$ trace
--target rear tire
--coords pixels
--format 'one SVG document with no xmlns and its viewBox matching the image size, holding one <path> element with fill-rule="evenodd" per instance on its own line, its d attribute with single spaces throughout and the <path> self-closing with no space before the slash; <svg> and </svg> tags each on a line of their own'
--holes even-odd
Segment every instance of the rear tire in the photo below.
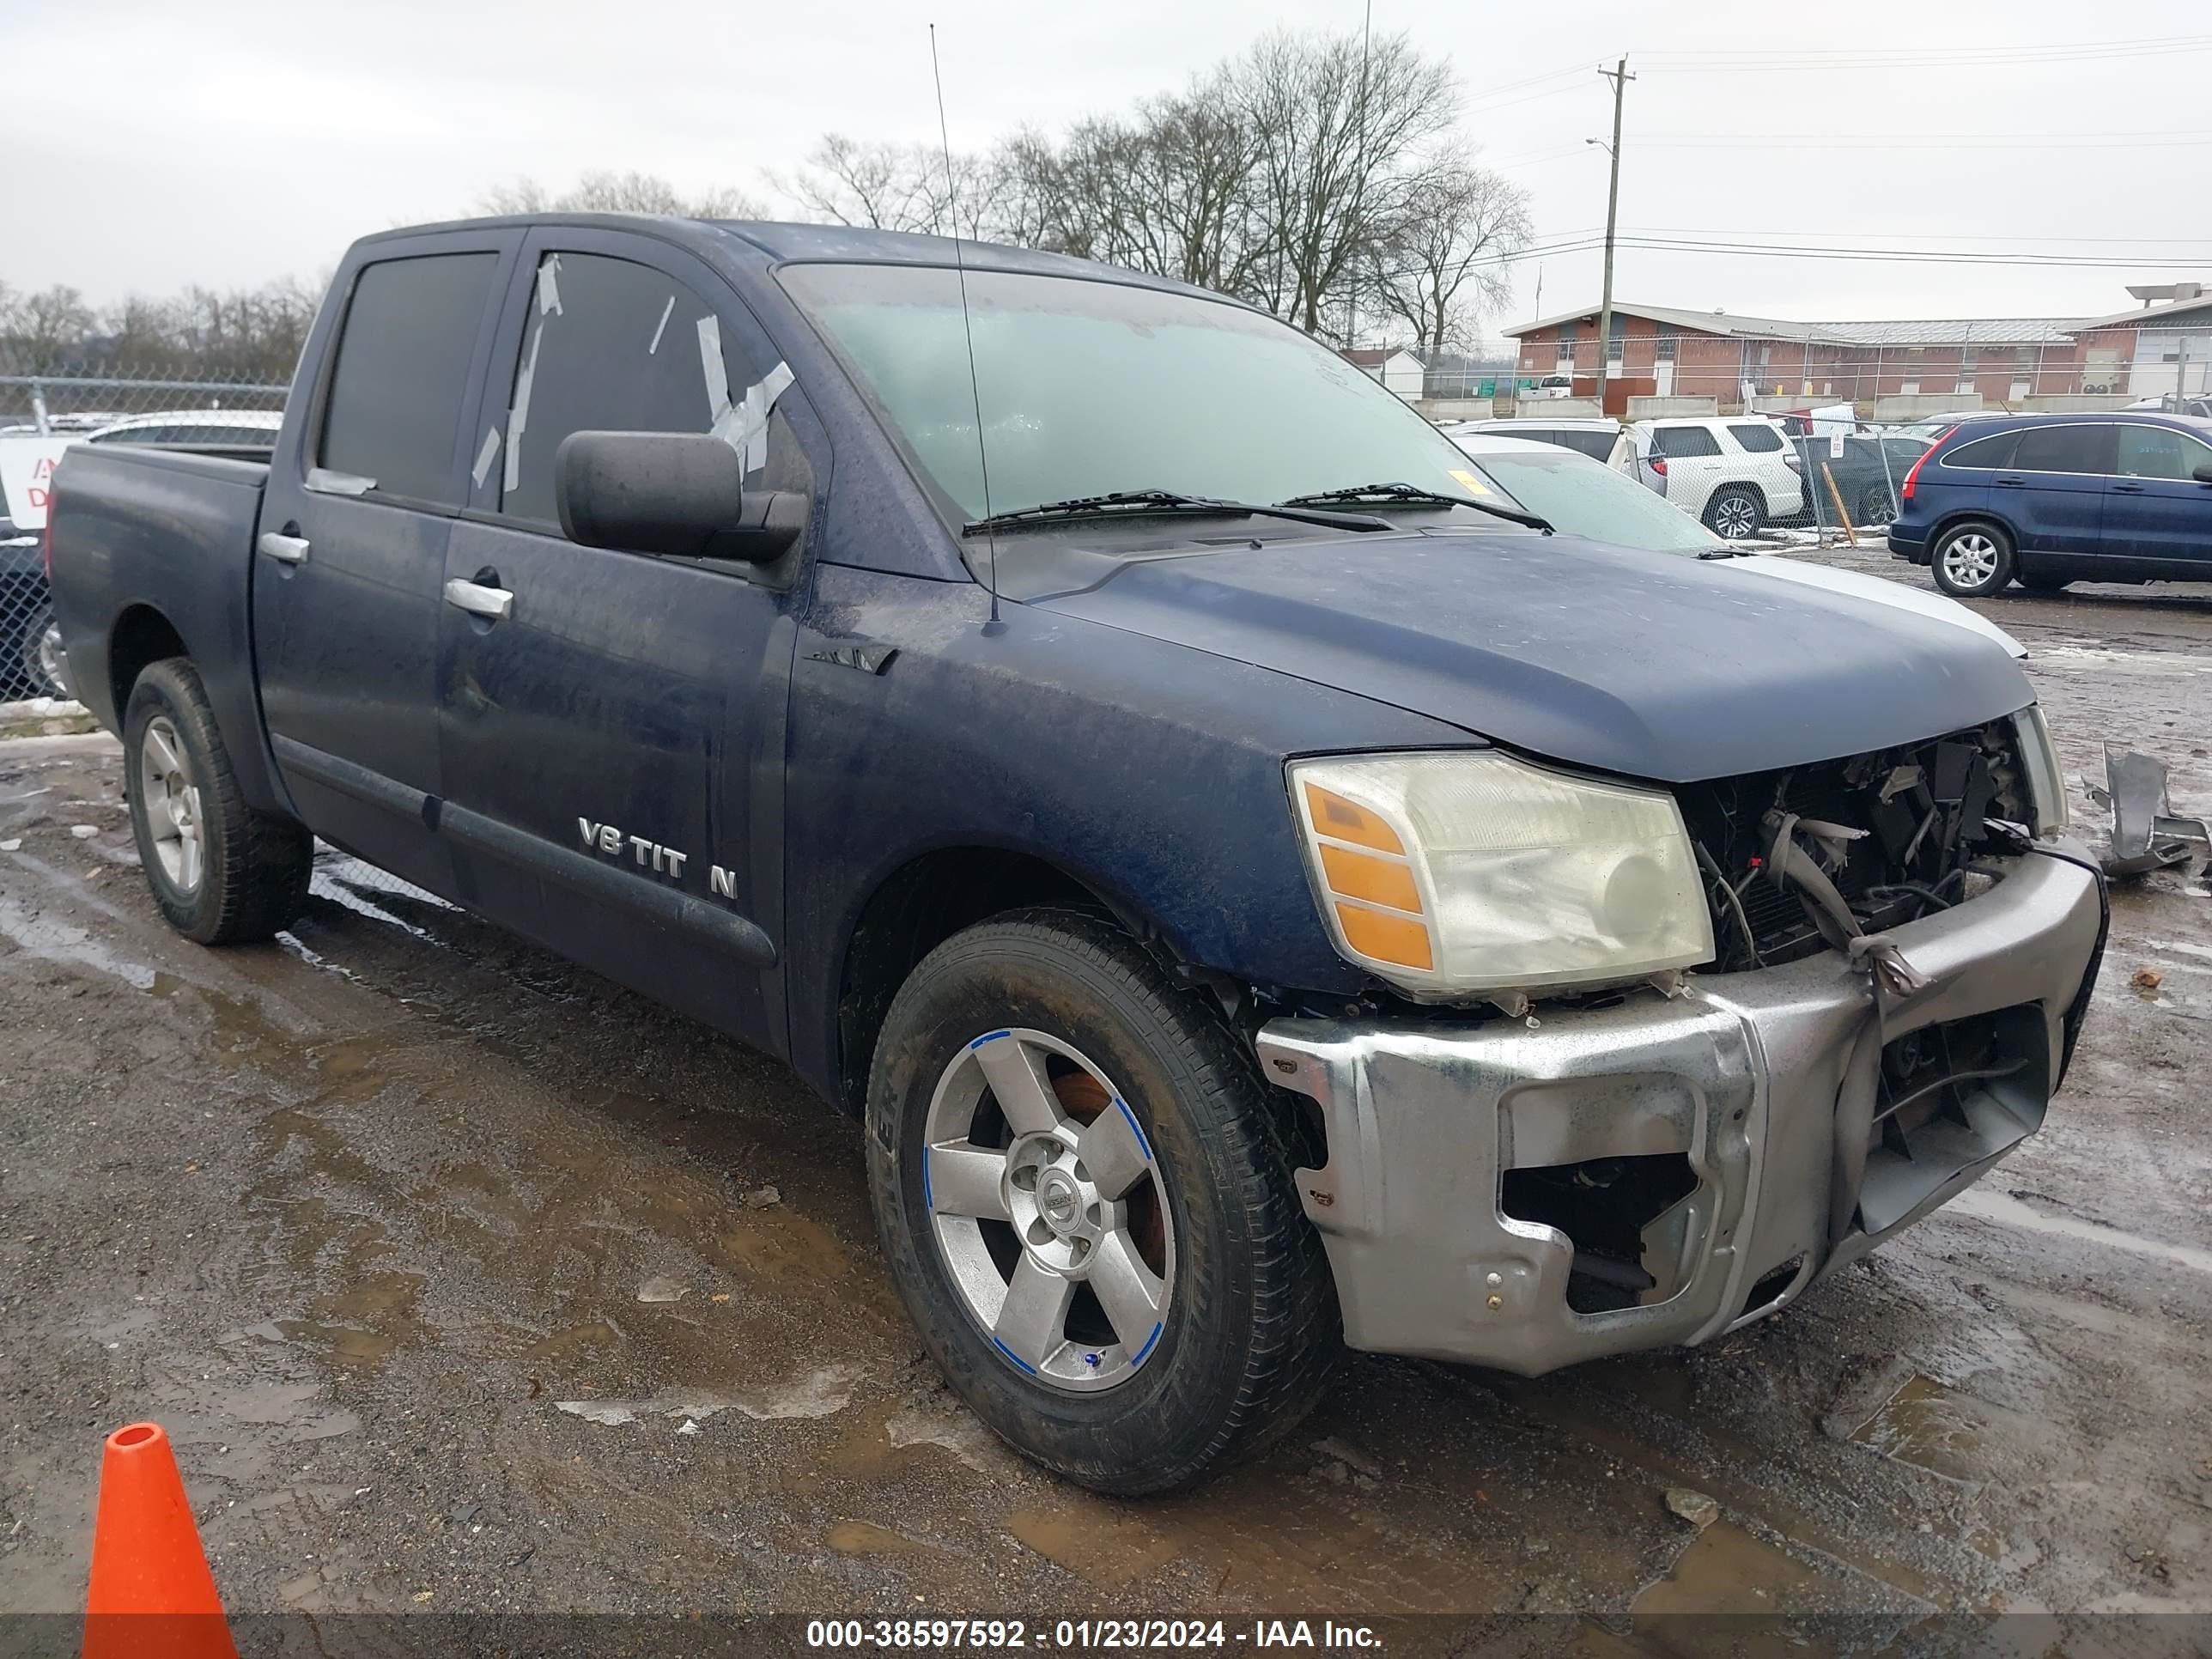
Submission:
<svg viewBox="0 0 2212 1659">
<path fill-rule="evenodd" d="M 1703 520 L 1707 527 L 1727 540 L 1742 539 L 1757 534 L 1765 523 L 1765 504 L 1757 491 L 1745 486 L 1729 486 L 1716 492 L 1705 507 Z"/>
<path fill-rule="evenodd" d="M 243 799 L 198 675 L 187 658 L 157 660 L 141 673 L 126 702 L 124 725 L 125 792 L 137 849 L 154 899 L 169 925 L 189 939 L 210 945 L 265 940 L 289 924 L 304 909 L 312 869 L 312 838 L 304 828 L 287 818 L 253 811 Z"/>
<path fill-rule="evenodd" d="M 1191 988 L 1176 982 L 1127 934 L 1101 918 L 1073 910 L 1016 911 L 969 929 L 939 946 L 913 971 L 888 1012 L 874 1057 L 866 1116 L 872 1196 L 895 1282 L 927 1346 L 955 1389 L 990 1428 L 1023 1455 L 1096 1492 L 1133 1496 L 1183 1486 L 1287 1434 L 1320 1396 L 1340 1346 L 1340 1319 L 1321 1241 L 1297 1205 L 1281 1131 L 1252 1059 Z"/>
<path fill-rule="evenodd" d="M 2010 537 L 1999 526 L 1988 521 L 1970 520 L 1948 527 L 1931 544 L 1929 566 L 1935 583 L 1941 591 L 1954 598 L 1986 598 L 2002 592 L 2011 579 L 2016 556 Z"/>
</svg>

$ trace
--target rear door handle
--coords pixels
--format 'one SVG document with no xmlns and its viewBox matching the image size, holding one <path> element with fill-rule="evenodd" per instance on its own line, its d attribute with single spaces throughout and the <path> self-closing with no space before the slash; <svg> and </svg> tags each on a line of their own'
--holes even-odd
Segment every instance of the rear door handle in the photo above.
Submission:
<svg viewBox="0 0 2212 1659">
<path fill-rule="evenodd" d="M 307 561 L 311 544 L 307 539 L 274 532 L 264 532 L 258 537 L 258 548 L 262 554 L 283 563 L 297 566 Z"/>
<path fill-rule="evenodd" d="M 2024 488 L 2026 483 L 2024 479 L 2017 477 L 2000 477 L 1993 481 L 1997 487 Z"/>
<path fill-rule="evenodd" d="M 445 583 L 444 596 L 447 603 L 471 614 L 495 621 L 505 618 L 510 614 L 514 596 L 511 591 L 456 579 Z"/>
</svg>

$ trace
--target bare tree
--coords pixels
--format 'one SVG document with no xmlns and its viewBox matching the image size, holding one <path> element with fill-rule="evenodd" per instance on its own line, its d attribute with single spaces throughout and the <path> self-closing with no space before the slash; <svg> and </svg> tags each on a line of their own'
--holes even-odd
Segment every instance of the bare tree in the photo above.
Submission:
<svg viewBox="0 0 2212 1659">
<path fill-rule="evenodd" d="M 95 316 L 79 289 L 60 284 L 29 293 L 0 283 L 0 335 L 27 357 L 51 359 L 64 349 L 80 344 L 94 330 Z"/>
<path fill-rule="evenodd" d="M 1533 234 L 1528 192 L 1494 173 L 1454 155 L 1425 170 L 1412 184 L 1365 257 L 1366 289 L 1370 301 L 1412 330 L 1413 349 L 1425 360 L 1476 343 L 1480 315 L 1499 310 L 1511 296 L 1508 259 L 1528 245 Z"/>
<path fill-rule="evenodd" d="M 1358 35 L 1318 36 L 1278 33 L 1265 39 L 1227 72 L 1258 141 L 1256 178 L 1264 243 L 1281 264 L 1276 289 L 1287 290 L 1285 314 L 1310 332 L 1320 333 L 1331 303 L 1340 301 L 1364 252 L 1401 213 L 1427 149 L 1446 133 L 1458 115 L 1458 88 L 1448 64 L 1424 57 L 1403 33 L 1382 36 L 1365 49 Z"/>
<path fill-rule="evenodd" d="M 494 214 L 574 211 L 617 212 L 707 219 L 759 217 L 762 211 L 754 200 L 733 187 L 717 186 L 688 197 L 665 178 L 633 170 L 626 173 L 596 171 L 586 173 L 569 189 L 554 193 L 535 179 L 523 178 L 484 191 L 477 201 L 479 211 Z"/>
</svg>

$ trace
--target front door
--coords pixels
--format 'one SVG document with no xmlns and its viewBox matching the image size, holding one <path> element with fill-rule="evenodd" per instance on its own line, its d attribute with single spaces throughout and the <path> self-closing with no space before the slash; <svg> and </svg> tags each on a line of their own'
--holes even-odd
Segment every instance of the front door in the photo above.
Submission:
<svg viewBox="0 0 2212 1659">
<path fill-rule="evenodd" d="M 2103 544 L 2107 554 L 2197 568 L 2193 574 L 2212 575 L 2212 484 L 2195 478 L 2196 469 L 2212 463 L 2212 446 L 2171 428 L 2125 425 L 2118 428 L 2117 473 L 2108 483 L 2104 507 Z"/>
<path fill-rule="evenodd" d="M 622 233 L 562 229 L 532 233 L 501 324 L 501 393 L 487 398 L 483 474 L 446 550 L 439 665 L 447 836 L 454 845 L 464 901 L 583 963 L 738 1036 L 781 1048 L 781 1018 L 769 956 L 781 930 L 780 842 L 783 721 L 795 635 L 793 586 L 738 568 L 580 546 L 559 531 L 554 460 L 562 439 L 580 429 L 719 432 L 750 451 L 750 486 L 806 489 L 810 467 L 789 419 L 798 395 L 787 392 L 757 433 L 746 411 L 767 415 L 782 380 L 765 336 L 727 287 L 702 264 L 658 241 Z"/>
<path fill-rule="evenodd" d="M 2100 546 L 2106 477 L 2113 467 L 2115 428 L 2112 425 L 2081 423 L 2040 426 L 2021 428 L 2010 467 L 1996 471 L 1990 477 L 1991 506 L 2014 523 L 2021 549 L 2033 552 L 2093 554 Z"/>
<path fill-rule="evenodd" d="M 252 579 L 253 642 L 264 715 L 277 768 L 304 821 L 319 834 L 415 883 L 444 893 L 452 884 L 445 849 L 425 820 L 423 805 L 441 781 L 435 713 L 440 599 L 449 526 L 464 497 L 463 428 L 489 348 L 490 325 L 523 236 L 513 230 L 410 236 L 381 246 L 350 274 L 322 380 L 294 393 L 312 400 L 297 465 L 271 468 Z"/>
</svg>

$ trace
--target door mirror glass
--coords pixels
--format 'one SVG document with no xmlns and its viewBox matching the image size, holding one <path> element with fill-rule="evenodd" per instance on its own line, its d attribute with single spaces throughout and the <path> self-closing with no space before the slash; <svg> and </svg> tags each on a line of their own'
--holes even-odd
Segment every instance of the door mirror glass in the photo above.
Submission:
<svg viewBox="0 0 2212 1659">
<path fill-rule="evenodd" d="M 578 430 L 562 441 L 555 460 L 556 495 L 562 529 L 574 543 L 611 550 L 728 560 L 753 564 L 772 562 L 795 544 L 805 526 L 805 498 L 792 491 L 744 491 L 743 457 L 732 445 L 711 434 Z"/>
</svg>

